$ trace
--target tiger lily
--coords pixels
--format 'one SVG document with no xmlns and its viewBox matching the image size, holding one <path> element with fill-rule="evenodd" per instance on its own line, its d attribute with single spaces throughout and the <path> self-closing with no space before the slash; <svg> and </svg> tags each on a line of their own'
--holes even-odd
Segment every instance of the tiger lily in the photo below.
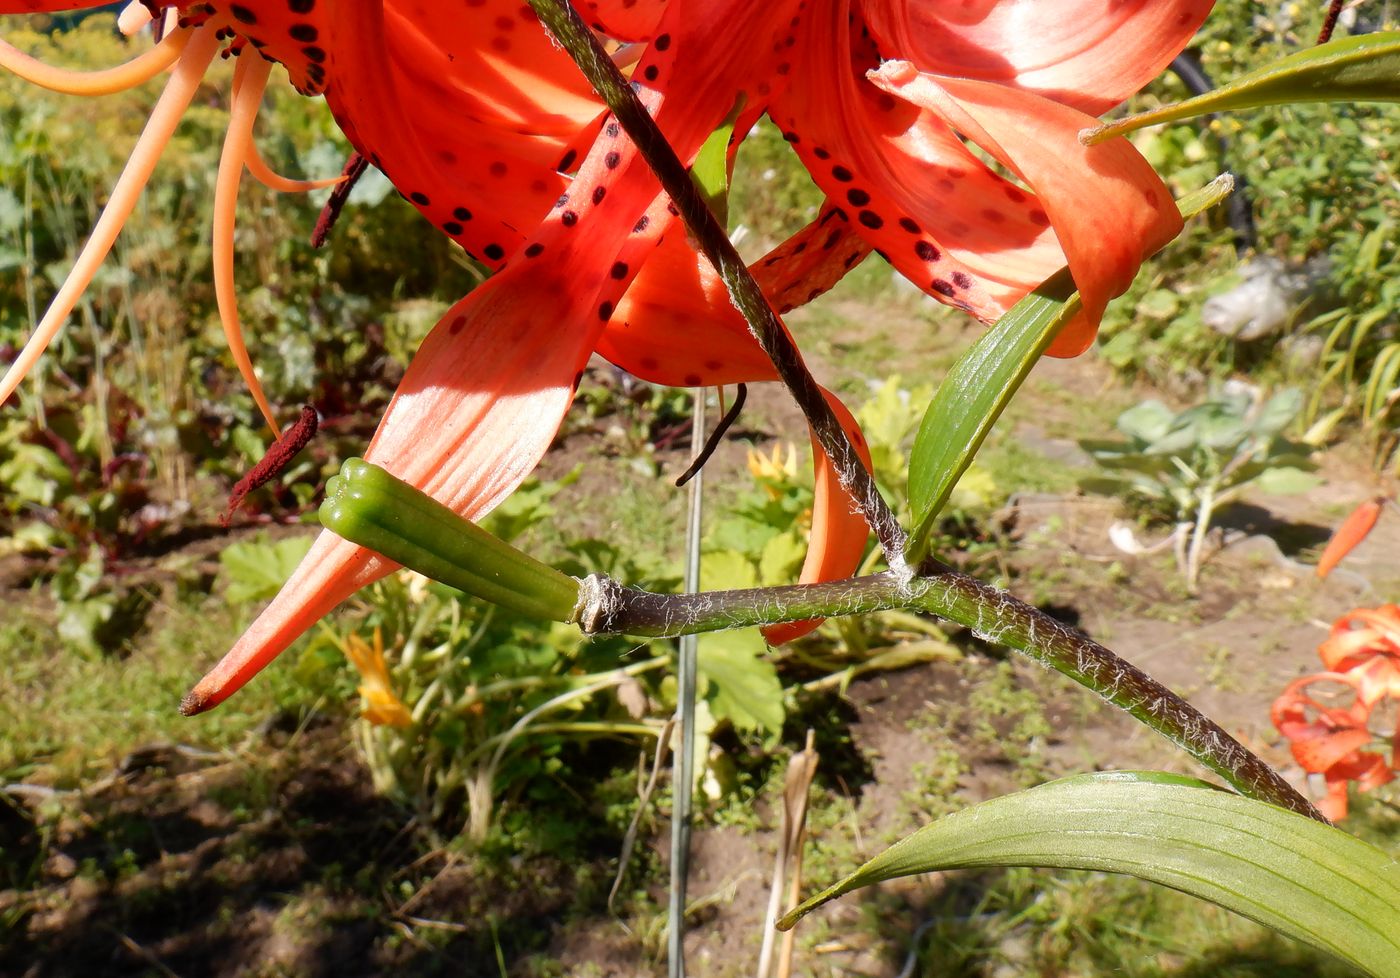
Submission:
<svg viewBox="0 0 1400 978">
<path fill-rule="evenodd" d="M 1295 760 L 1309 773 L 1323 775 L 1328 793 L 1316 806 L 1327 817 L 1335 821 L 1345 817 L 1348 807 L 1348 782 L 1356 781 L 1360 790 L 1369 791 L 1394 779 L 1395 773 L 1381 754 L 1361 749 L 1372 743 L 1374 738 L 1367 725 L 1372 710 L 1360 697 L 1360 678 L 1345 673 L 1325 672 L 1301 678 L 1291 683 L 1273 705 L 1270 715 L 1274 726 L 1288 740 Z M 1351 687 L 1358 695 L 1349 708 L 1330 706 L 1313 698 L 1306 690 L 1315 683 L 1337 683 Z"/>
<path fill-rule="evenodd" d="M 1387 697 L 1400 701 L 1400 606 L 1389 604 L 1373 609 L 1356 608 L 1334 621 L 1329 638 L 1319 646 L 1318 653 L 1326 669 L 1331 672 L 1345 673 L 1358 679 L 1358 699 L 1370 709 Z"/>
<path fill-rule="evenodd" d="M 753 268 L 774 306 L 784 313 L 829 288 L 874 247 L 928 293 L 990 321 L 1066 262 L 1083 297 L 1084 315 L 1061 334 L 1051 353 L 1071 356 L 1088 347 L 1106 301 L 1126 287 L 1142 259 L 1179 231 L 1181 220 L 1164 185 L 1123 139 L 1084 148 L 1076 133 L 1157 73 L 1184 46 L 1211 7 L 1209 0 L 1074 0 L 1052 5 L 1026 0 L 969 0 L 954 10 L 915 0 L 671 0 L 591 0 L 583 7 L 594 30 L 631 46 L 633 84 L 679 156 L 688 162 L 738 104 L 737 134 L 768 112 L 831 199 L 816 220 Z M 298 89 L 323 94 L 350 141 L 442 230 L 498 271 L 492 279 L 452 307 L 421 345 L 365 456 L 470 518 L 481 516 L 512 490 L 546 451 L 593 350 L 649 381 L 698 387 L 774 376 L 707 263 L 688 246 L 673 209 L 633 146 L 517 0 L 474 0 L 443 18 L 423 7 L 364 0 L 215 1 L 181 8 L 195 55 L 180 54 L 171 84 L 213 55 L 216 35 L 284 64 Z M 376 555 L 324 533 L 286 587 L 181 707 L 191 714 L 217 705 L 342 599 L 395 568 Z M 859 561 L 866 537 L 824 456 L 817 456 L 817 502 L 804 581 L 845 576 Z M 0 0 L 0 13 L 93 5 L 60 0 Z M 1015 180 L 998 174 L 967 148 L 966 139 L 998 161 Z M 831 399 L 858 450 L 863 443 L 853 418 Z M 797 633 L 786 626 L 768 633 L 777 642 Z"/>
</svg>

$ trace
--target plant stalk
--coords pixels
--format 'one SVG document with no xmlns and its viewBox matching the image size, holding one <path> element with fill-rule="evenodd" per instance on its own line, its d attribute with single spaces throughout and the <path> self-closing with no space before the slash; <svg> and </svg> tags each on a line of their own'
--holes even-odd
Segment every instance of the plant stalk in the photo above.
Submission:
<svg viewBox="0 0 1400 978">
<path fill-rule="evenodd" d="M 1196 708 L 1160 682 L 1083 634 L 1012 596 L 958 572 L 948 571 L 906 580 L 891 572 L 835 582 L 685 595 L 662 595 L 630 588 L 595 574 L 583 581 L 578 624 L 587 632 L 613 632 L 644 636 L 666 636 L 820 617 L 833 617 L 899 608 L 917 608 L 969 628 L 981 639 L 1012 648 L 1078 682 L 1181 747 L 1241 793 L 1325 822 L 1314 806 L 1266 764 Z"/>
<path fill-rule="evenodd" d="M 840 481 L 875 534 L 892 569 L 907 577 L 904 531 L 880 495 L 874 479 L 863 464 L 793 342 L 684 166 L 611 58 L 568 0 L 527 0 L 548 31 L 568 53 L 617 118 L 674 203 L 701 250 L 720 275 L 733 302 L 808 421 L 819 443 L 831 460 Z"/>
</svg>

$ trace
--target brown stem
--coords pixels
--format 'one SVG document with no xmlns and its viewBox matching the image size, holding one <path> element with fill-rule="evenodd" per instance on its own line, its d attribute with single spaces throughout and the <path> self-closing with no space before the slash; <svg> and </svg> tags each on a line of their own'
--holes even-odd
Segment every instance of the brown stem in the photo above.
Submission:
<svg viewBox="0 0 1400 978">
<path fill-rule="evenodd" d="M 801 355 L 684 166 L 619 69 L 567 0 L 528 0 L 547 30 L 565 49 L 614 114 L 672 200 L 702 251 L 718 272 L 735 305 L 806 418 L 846 490 L 880 542 L 890 566 L 907 576 L 903 555 L 905 535 L 804 362 Z"/>
</svg>

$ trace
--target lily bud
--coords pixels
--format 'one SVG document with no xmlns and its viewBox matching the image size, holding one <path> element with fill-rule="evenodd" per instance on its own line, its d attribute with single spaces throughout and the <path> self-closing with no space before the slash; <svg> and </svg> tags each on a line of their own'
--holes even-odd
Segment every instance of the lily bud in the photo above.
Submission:
<svg viewBox="0 0 1400 978">
<path fill-rule="evenodd" d="M 578 598 L 579 582 L 521 552 L 379 467 L 359 458 L 348 459 L 327 485 L 327 497 L 319 512 L 322 524 L 336 534 L 436 580 L 523 614 L 560 622 L 571 621 Z"/>
</svg>

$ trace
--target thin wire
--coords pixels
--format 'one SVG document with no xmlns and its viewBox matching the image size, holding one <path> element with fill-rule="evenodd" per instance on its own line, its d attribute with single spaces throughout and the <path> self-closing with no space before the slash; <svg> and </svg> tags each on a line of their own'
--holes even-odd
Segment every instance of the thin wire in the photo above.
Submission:
<svg viewBox="0 0 1400 978">
<path fill-rule="evenodd" d="M 678 643 L 678 710 L 680 717 L 680 746 L 674 756 L 670 899 L 668 917 L 668 978 L 685 978 L 684 944 L 685 912 L 693 802 L 698 634 L 681 636 Z M 685 591 L 698 594 L 700 585 L 700 544 L 703 503 L 703 469 L 690 480 L 686 543 Z M 699 388 L 693 394 L 692 445 L 705 444 L 705 408 L 706 388 Z"/>
</svg>

